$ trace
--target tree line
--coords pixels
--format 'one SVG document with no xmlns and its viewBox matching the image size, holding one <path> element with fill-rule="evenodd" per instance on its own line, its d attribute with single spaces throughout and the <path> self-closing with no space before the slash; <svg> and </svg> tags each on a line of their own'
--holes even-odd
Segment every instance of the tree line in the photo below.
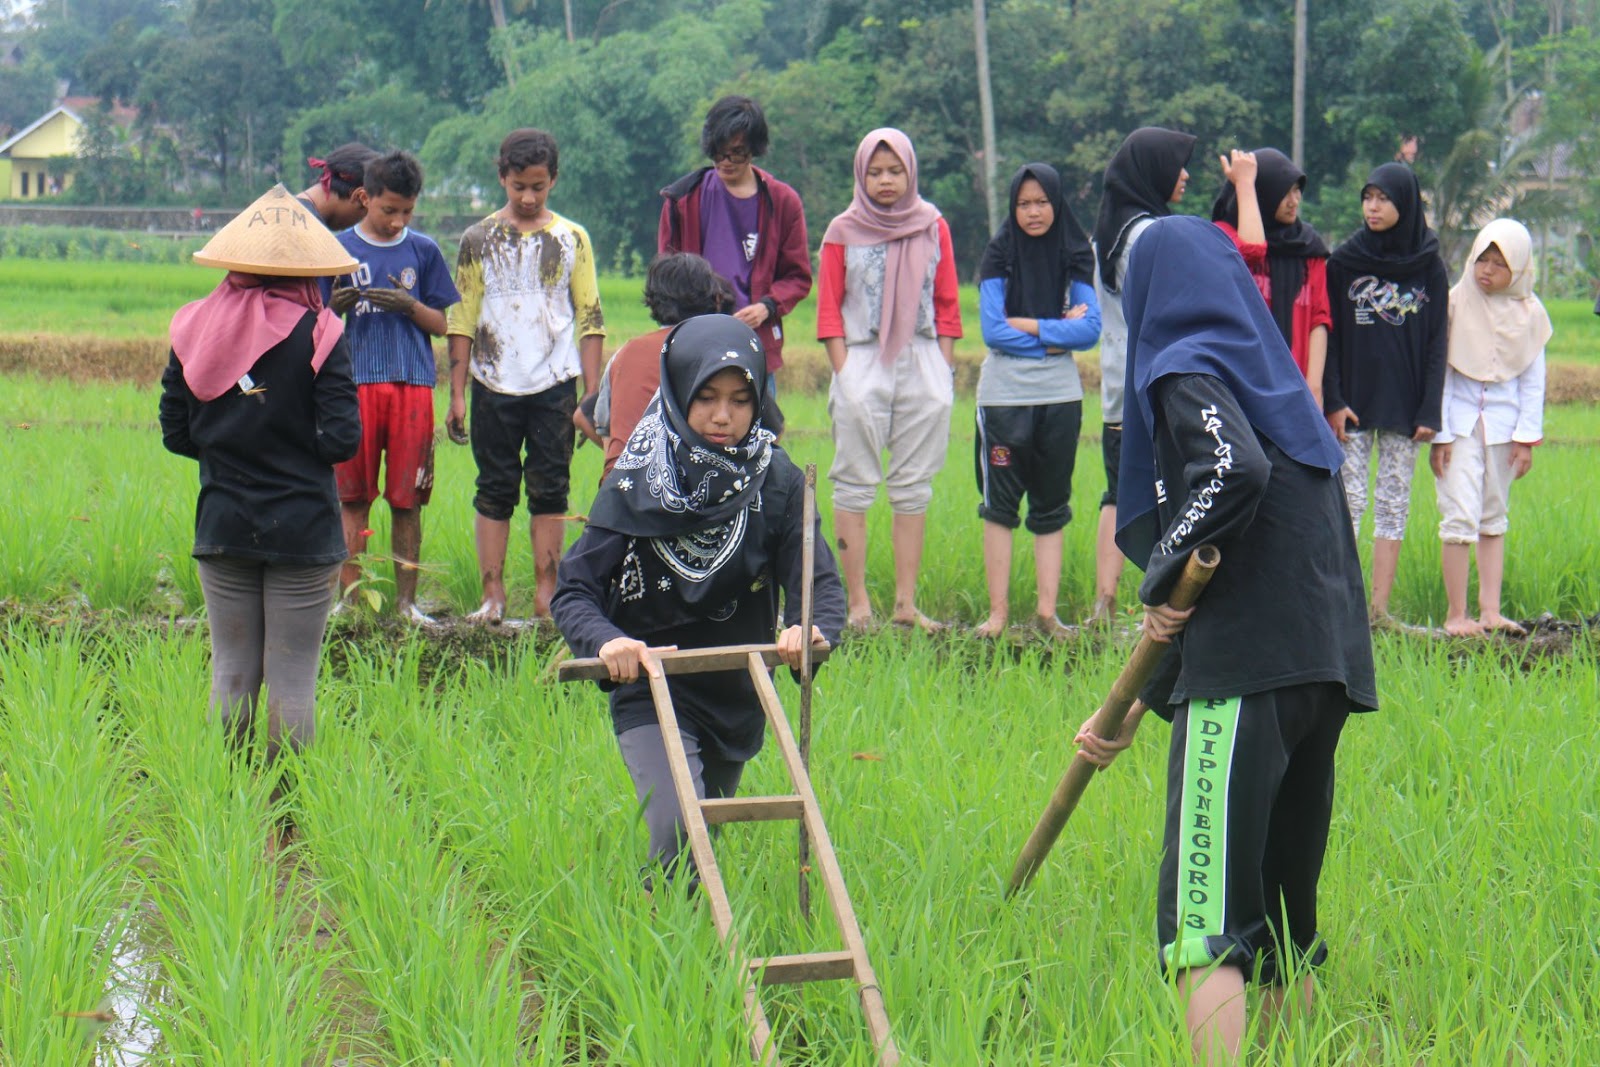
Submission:
<svg viewBox="0 0 1600 1067">
<path fill-rule="evenodd" d="M 728 91 L 761 99 L 774 135 L 765 164 L 802 193 L 813 238 L 850 197 L 852 152 L 861 133 L 880 124 L 902 127 L 917 146 L 925 194 L 948 216 L 963 265 L 973 265 L 988 235 L 971 0 L 542 0 L 40 0 L 14 38 L 23 44 L 23 62 L 0 70 L 0 123 L 21 124 L 43 112 L 55 79 L 70 77 L 74 91 L 136 106 L 140 117 L 128 130 L 92 113 L 71 196 L 95 203 L 244 203 L 274 178 L 296 187 L 310 179 L 303 159 L 350 140 L 417 151 L 428 173 L 425 204 L 460 209 L 495 196 L 494 148 L 508 129 L 532 124 L 552 131 L 562 146 L 561 181 L 551 204 L 588 226 L 606 269 L 637 270 L 653 251 L 658 189 L 699 161 L 696 133 L 707 103 Z M 1594 39 L 1597 0 L 1309 0 L 1305 166 L 1310 178 L 1305 215 L 1335 241 L 1359 224 L 1359 183 L 1410 134 L 1423 139 L 1417 164 L 1436 224 L 1447 237 L 1494 213 L 1509 213 L 1562 234 L 1590 233 L 1600 211 L 1600 43 Z M 1221 180 L 1211 157 L 1226 148 L 1291 145 L 1294 4 L 1274 0 L 989 0 L 987 26 L 1001 178 L 1030 159 L 1056 164 L 1081 221 L 1091 223 L 1105 161 L 1127 130 L 1147 123 L 1183 129 L 1199 137 L 1187 210 L 1204 211 Z M 1550 285 L 1594 275 L 1586 245 L 1568 240 Z"/>
</svg>

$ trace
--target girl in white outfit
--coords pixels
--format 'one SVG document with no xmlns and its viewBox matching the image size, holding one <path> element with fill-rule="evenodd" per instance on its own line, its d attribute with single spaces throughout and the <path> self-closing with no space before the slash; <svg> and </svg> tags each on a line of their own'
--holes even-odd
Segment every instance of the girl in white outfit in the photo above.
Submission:
<svg viewBox="0 0 1600 1067">
<path fill-rule="evenodd" d="M 1496 219 L 1477 234 L 1462 277 L 1450 291 L 1448 364 L 1444 389 L 1441 430 L 1432 444 L 1430 460 L 1436 479 L 1443 571 L 1448 603 L 1445 631 L 1456 636 L 1473 636 L 1496 630 L 1522 634 L 1522 627 L 1500 614 L 1509 486 L 1532 467 L 1532 447 L 1541 441 L 1546 370 L 1545 347 L 1552 334 L 1550 318 L 1533 289 L 1531 237 L 1525 227 L 1512 219 Z M 1479 619 L 1467 615 L 1468 569 L 1475 544 L 1479 576 Z"/>
</svg>

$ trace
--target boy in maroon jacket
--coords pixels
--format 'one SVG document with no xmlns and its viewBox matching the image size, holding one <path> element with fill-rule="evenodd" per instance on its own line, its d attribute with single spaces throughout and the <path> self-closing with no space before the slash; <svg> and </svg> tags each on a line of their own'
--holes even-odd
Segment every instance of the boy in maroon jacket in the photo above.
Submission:
<svg viewBox="0 0 1600 1067">
<path fill-rule="evenodd" d="M 701 135 L 701 147 L 713 165 L 693 171 L 664 188 L 658 235 L 659 253 L 689 252 L 701 255 L 733 286 L 736 296 L 734 316 L 756 331 L 763 344 L 769 373 L 782 366 L 782 319 L 811 291 L 812 275 L 803 206 L 795 189 L 752 164 L 767 151 L 768 131 L 761 105 L 746 96 L 725 96 L 708 111 Z M 763 413 L 763 424 L 777 430 L 768 411 Z"/>
</svg>

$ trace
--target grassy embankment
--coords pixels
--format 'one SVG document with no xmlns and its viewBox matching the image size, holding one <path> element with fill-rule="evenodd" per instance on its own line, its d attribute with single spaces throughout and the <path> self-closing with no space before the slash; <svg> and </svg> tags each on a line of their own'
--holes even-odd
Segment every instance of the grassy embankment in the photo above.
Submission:
<svg viewBox="0 0 1600 1067">
<path fill-rule="evenodd" d="M 0 259 L 0 291 L 7 295 L 7 311 L 0 325 L 0 372 L 34 372 L 78 378 L 145 381 L 158 376 L 165 354 L 165 337 L 172 312 L 184 302 L 203 296 L 218 282 L 218 271 L 189 264 L 133 264 Z M 1550 351 L 1553 402 L 1600 402 L 1600 324 L 1585 301 L 1551 301 L 1556 333 Z M 641 302 L 642 279 L 604 275 L 600 287 L 608 325 L 607 352 L 629 338 L 655 328 Z M 828 367 L 820 346 L 813 339 L 814 309 L 808 302 L 788 322 L 789 389 L 804 391 L 824 386 Z M 966 285 L 961 293 L 968 336 L 957 345 L 959 387 L 970 391 L 983 351 L 978 333 L 975 288 Z M 1098 362 L 1092 353 L 1080 358 L 1088 385 L 1098 383 Z"/>
</svg>

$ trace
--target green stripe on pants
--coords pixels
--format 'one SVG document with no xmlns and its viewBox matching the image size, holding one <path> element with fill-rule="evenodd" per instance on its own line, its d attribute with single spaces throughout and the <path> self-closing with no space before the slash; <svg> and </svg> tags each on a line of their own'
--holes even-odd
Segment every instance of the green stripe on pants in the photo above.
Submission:
<svg viewBox="0 0 1600 1067">
<path fill-rule="evenodd" d="M 1177 910 L 1179 935 L 1176 943 L 1163 946 L 1163 958 L 1172 971 L 1207 966 L 1214 960 L 1207 939 L 1223 934 L 1226 912 L 1228 799 L 1232 760 L 1237 736 L 1240 699 L 1193 699 L 1188 704 L 1178 842 Z"/>
</svg>

